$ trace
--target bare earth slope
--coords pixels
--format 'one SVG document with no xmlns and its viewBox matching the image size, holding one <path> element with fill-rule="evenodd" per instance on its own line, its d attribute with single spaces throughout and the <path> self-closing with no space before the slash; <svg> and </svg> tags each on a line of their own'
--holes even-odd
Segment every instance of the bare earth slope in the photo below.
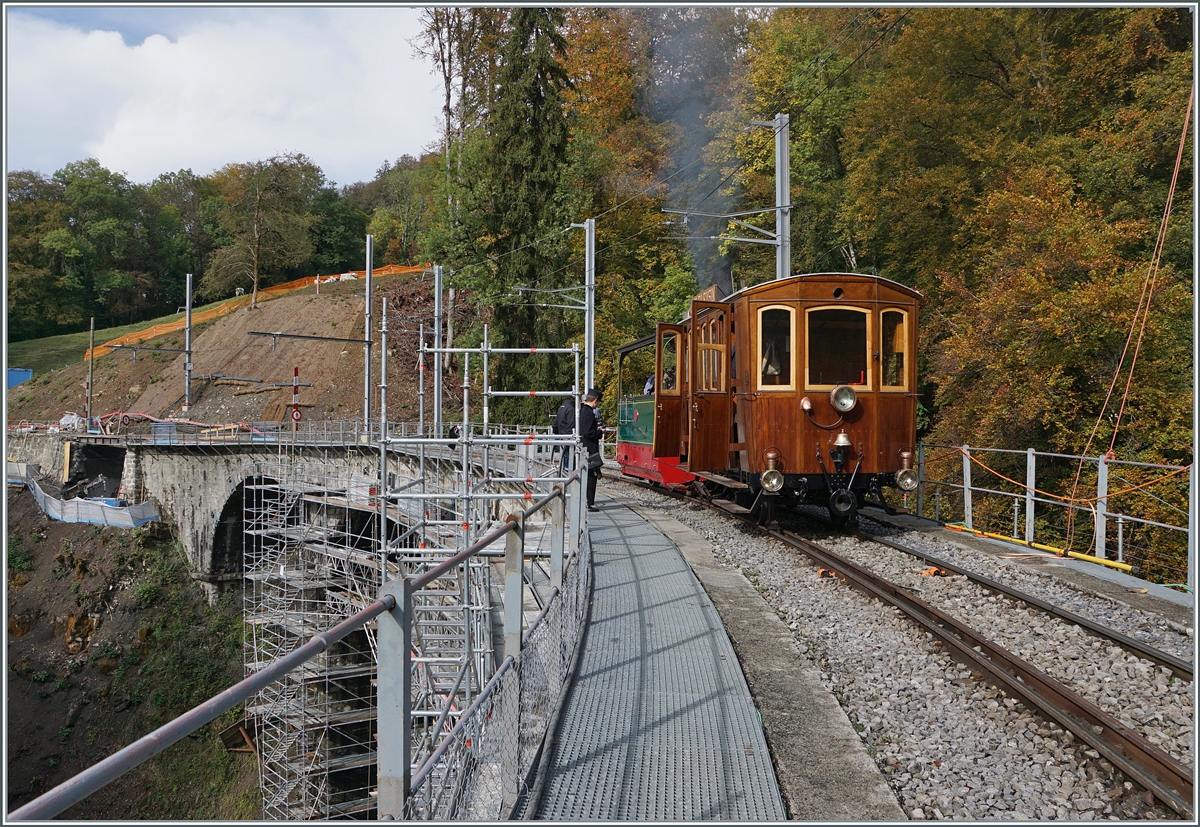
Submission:
<svg viewBox="0 0 1200 827">
<path fill-rule="evenodd" d="M 248 332 L 273 332 L 360 340 L 364 339 L 363 284 L 362 280 L 323 285 L 319 296 L 313 287 L 239 311 L 193 330 L 193 376 L 217 375 L 284 383 L 278 390 L 255 393 L 236 393 L 253 386 L 235 385 L 211 379 L 192 379 L 192 408 L 184 414 L 184 354 L 141 352 L 135 362 L 131 351 L 117 351 L 97 358 L 94 369 L 93 415 L 132 411 L 160 418 L 176 417 L 215 425 L 283 419 L 291 409 L 293 369 L 300 368 L 300 403 L 305 419 L 360 419 L 363 401 L 363 345 L 352 343 L 279 338 L 252 336 Z M 417 332 L 422 321 L 431 329 L 433 312 L 432 285 L 413 275 L 377 279 L 374 292 L 373 325 L 377 339 L 383 297 L 389 300 L 389 419 L 416 420 L 418 415 Z M 87 364 L 80 364 L 36 378 L 7 392 L 8 420 L 58 421 L 66 412 L 85 413 Z M 145 343 L 146 347 L 183 349 L 185 337 L 181 331 Z M 372 406 L 378 408 L 379 346 L 373 347 Z M 459 316 L 470 312 L 469 306 L 460 301 Z"/>
</svg>

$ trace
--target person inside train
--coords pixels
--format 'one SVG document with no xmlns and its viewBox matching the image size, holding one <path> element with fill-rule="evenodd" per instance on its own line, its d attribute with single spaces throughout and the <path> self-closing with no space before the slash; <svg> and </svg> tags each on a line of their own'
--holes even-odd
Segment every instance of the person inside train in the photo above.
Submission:
<svg viewBox="0 0 1200 827">
<path fill-rule="evenodd" d="M 643 391 L 643 395 L 652 395 L 654 391 L 655 378 L 654 374 L 650 374 L 645 381 Z"/>
</svg>

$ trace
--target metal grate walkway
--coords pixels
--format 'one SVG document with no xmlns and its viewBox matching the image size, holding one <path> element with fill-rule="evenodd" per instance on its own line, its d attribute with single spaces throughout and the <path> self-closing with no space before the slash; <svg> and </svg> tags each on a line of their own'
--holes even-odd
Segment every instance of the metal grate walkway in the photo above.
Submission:
<svg viewBox="0 0 1200 827">
<path fill-rule="evenodd" d="M 574 687 L 564 709 L 537 817 L 549 820 L 695 820 L 756 821 L 785 819 L 785 813 L 758 716 L 736 657 L 717 612 L 675 545 L 631 511 L 609 499 L 589 519 L 593 545 L 595 590 L 590 623 Z"/>
</svg>

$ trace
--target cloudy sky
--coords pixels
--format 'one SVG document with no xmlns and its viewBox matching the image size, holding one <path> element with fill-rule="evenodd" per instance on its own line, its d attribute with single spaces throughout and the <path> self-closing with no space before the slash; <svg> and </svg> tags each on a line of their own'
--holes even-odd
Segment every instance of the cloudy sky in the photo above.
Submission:
<svg viewBox="0 0 1200 827">
<path fill-rule="evenodd" d="M 124 172 L 134 182 L 148 183 L 161 173 L 187 168 L 204 175 L 228 163 L 256 160 L 292 150 L 306 154 L 338 185 L 371 179 L 383 161 L 420 153 L 437 142 L 440 84 L 428 61 L 414 56 L 412 42 L 418 30 L 419 8 L 391 6 L 361 7 L 68 7 L 33 4 L 5 4 L 5 149 L 7 170 L 34 169 L 48 175 L 70 162 L 94 156 L 108 169 Z"/>
</svg>

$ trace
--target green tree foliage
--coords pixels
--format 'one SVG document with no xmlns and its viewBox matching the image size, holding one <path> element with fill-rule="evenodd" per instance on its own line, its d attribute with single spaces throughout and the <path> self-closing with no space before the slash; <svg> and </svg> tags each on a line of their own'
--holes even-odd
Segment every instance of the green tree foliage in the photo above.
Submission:
<svg viewBox="0 0 1200 827">
<path fill-rule="evenodd" d="M 663 207 L 713 213 L 759 210 L 774 206 L 774 136 L 749 122 L 790 113 L 793 271 L 873 271 L 922 291 L 921 405 L 929 436 L 939 441 L 1072 452 L 1113 448 L 1120 457 L 1185 462 L 1191 441 L 1192 145 L 1185 145 L 1145 333 L 1137 307 L 1153 258 L 1194 79 L 1191 12 L 1173 7 L 868 9 L 570 8 L 560 10 L 457 8 L 424 11 L 418 48 L 442 80 L 444 135 L 436 152 L 383 165 L 373 180 L 335 191 L 312 161 L 298 154 L 229 166 L 203 177 L 184 169 L 139 186 L 87 159 L 47 177 L 27 170 L 8 173 L 8 338 L 84 329 L 91 314 L 126 321 L 181 303 L 183 273 L 204 273 L 203 291 L 215 298 L 260 280 L 361 267 L 363 234 L 373 233 L 378 263 L 438 262 L 476 298 L 477 326 L 457 336 L 477 343 L 487 322 L 495 344 L 530 348 L 583 343 L 583 314 L 526 289 L 565 290 L 583 283 L 584 234 L 569 225 L 597 219 L 597 386 L 613 388 L 613 349 L 685 314 L 689 297 L 720 275 L 750 284 L 774 275 L 772 248 L 706 239 L 732 229 L 723 221 L 667 220 Z M 499 365 L 495 388 L 567 387 L 570 362 L 515 360 Z M 511 420 L 545 421 L 529 400 L 498 413 Z M 1130 335 L 1143 337 L 1127 400 Z M 746 220 L 773 231 L 771 211 Z"/>
<path fill-rule="evenodd" d="M 311 231 L 318 220 L 313 208 L 324 182 L 323 172 L 302 153 L 290 153 L 252 162 L 229 164 L 214 175 L 214 184 L 220 200 L 214 204 L 215 223 L 227 241 L 212 254 L 200 285 L 202 294 L 214 299 L 231 294 L 236 287 L 250 287 L 253 305 L 257 302 L 257 291 L 262 280 L 308 260 L 314 251 Z"/>
<path fill-rule="evenodd" d="M 150 187 L 130 183 L 122 174 L 110 172 L 93 159 L 69 164 L 49 179 L 28 170 L 9 174 L 9 336 L 12 340 L 86 328 L 89 315 L 96 315 L 101 324 L 129 323 L 172 309 L 183 296 L 183 277 L 190 261 L 190 241 L 186 236 L 180 214 Z"/>
<path fill-rule="evenodd" d="M 193 273 L 197 278 L 204 272 L 204 262 L 211 253 L 216 243 L 204 221 L 203 207 L 206 200 L 216 196 L 211 178 L 196 175 L 189 168 L 177 172 L 161 174 L 150 184 L 148 194 L 159 206 L 164 216 L 164 222 L 171 227 L 171 232 L 164 235 L 159 243 L 169 249 L 169 254 L 179 262 L 178 266 L 186 273 Z M 183 303 L 183 282 L 179 281 L 179 291 L 171 297 L 178 305 Z"/>
<path fill-rule="evenodd" d="M 8 249 L 7 296 L 7 335 L 11 342 L 58 333 L 59 328 L 77 325 L 88 314 L 82 284 L 67 271 L 53 269 L 50 253 L 41 246 L 42 239 L 65 224 L 66 206 L 62 198 L 63 185 L 36 172 L 21 169 L 7 175 Z"/>
<path fill-rule="evenodd" d="M 352 196 L 360 207 L 370 215 L 367 232 L 373 236 L 378 258 L 382 264 L 418 264 L 421 259 L 420 245 L 427 234 L 434 204 L 437 197 L 440 172 L 437 155 L 428 155 L 420 160 L 406 155 L 393 164 L 385 162 L 373 181 L 355 189 Z"/>
<path fill-rule="evenodd" d="M 354 200 L 331 185 L 321 186 L 314 198 L 310 208 L 315 219 L 310 230 L 312 253 L 310 261 L 296 270 L 296 277 L 308 274 L 305 270 L 312 270 L 320 274 L 342 273 L 352 269 L 362 269 L 365 265 L 365 237 L 368 231 L 369 216 Z"/>
<path fill-rule="evenodd" d="M 563 311 L 538 307 L 534 294 L 517 292 L 525 288 L 552 289 L 564 286 L 565 247 L 560 233 L 570 222 L 570 212 L 564 210 L 564 179 L 568 157 L 568 132 L 562 95 L 569 81 L 559 61 L 566 43 L 559 32 L 563 14 L 556 10 L 521 8 L 512 11 L 499 74 L 500 95 L 486 129 L 473 132 L 473 147 L 462 161 L 472 172 L 461 179 L 469 185 L 454 188 L 453 199 L 462 205 L 460 223 L 443 229 L 442 249 L 459 255 L 459 283 L 471 287 L 482 302 L 493 307 L 503 304 L 503 311 L 492 314 L 492 340 L 497 347 L 533 347 L 563 343 L 566 332 Z M 558 361 L 540 358 L 509 359 L 497 382 L 504 390 L 569 385 Z M 498 414 L 519 421 L 541 416 L 543 411 L 515 402 Z M 486 264 L 473 264 L 472 253 L 486 255 Z"/>
</svg>

